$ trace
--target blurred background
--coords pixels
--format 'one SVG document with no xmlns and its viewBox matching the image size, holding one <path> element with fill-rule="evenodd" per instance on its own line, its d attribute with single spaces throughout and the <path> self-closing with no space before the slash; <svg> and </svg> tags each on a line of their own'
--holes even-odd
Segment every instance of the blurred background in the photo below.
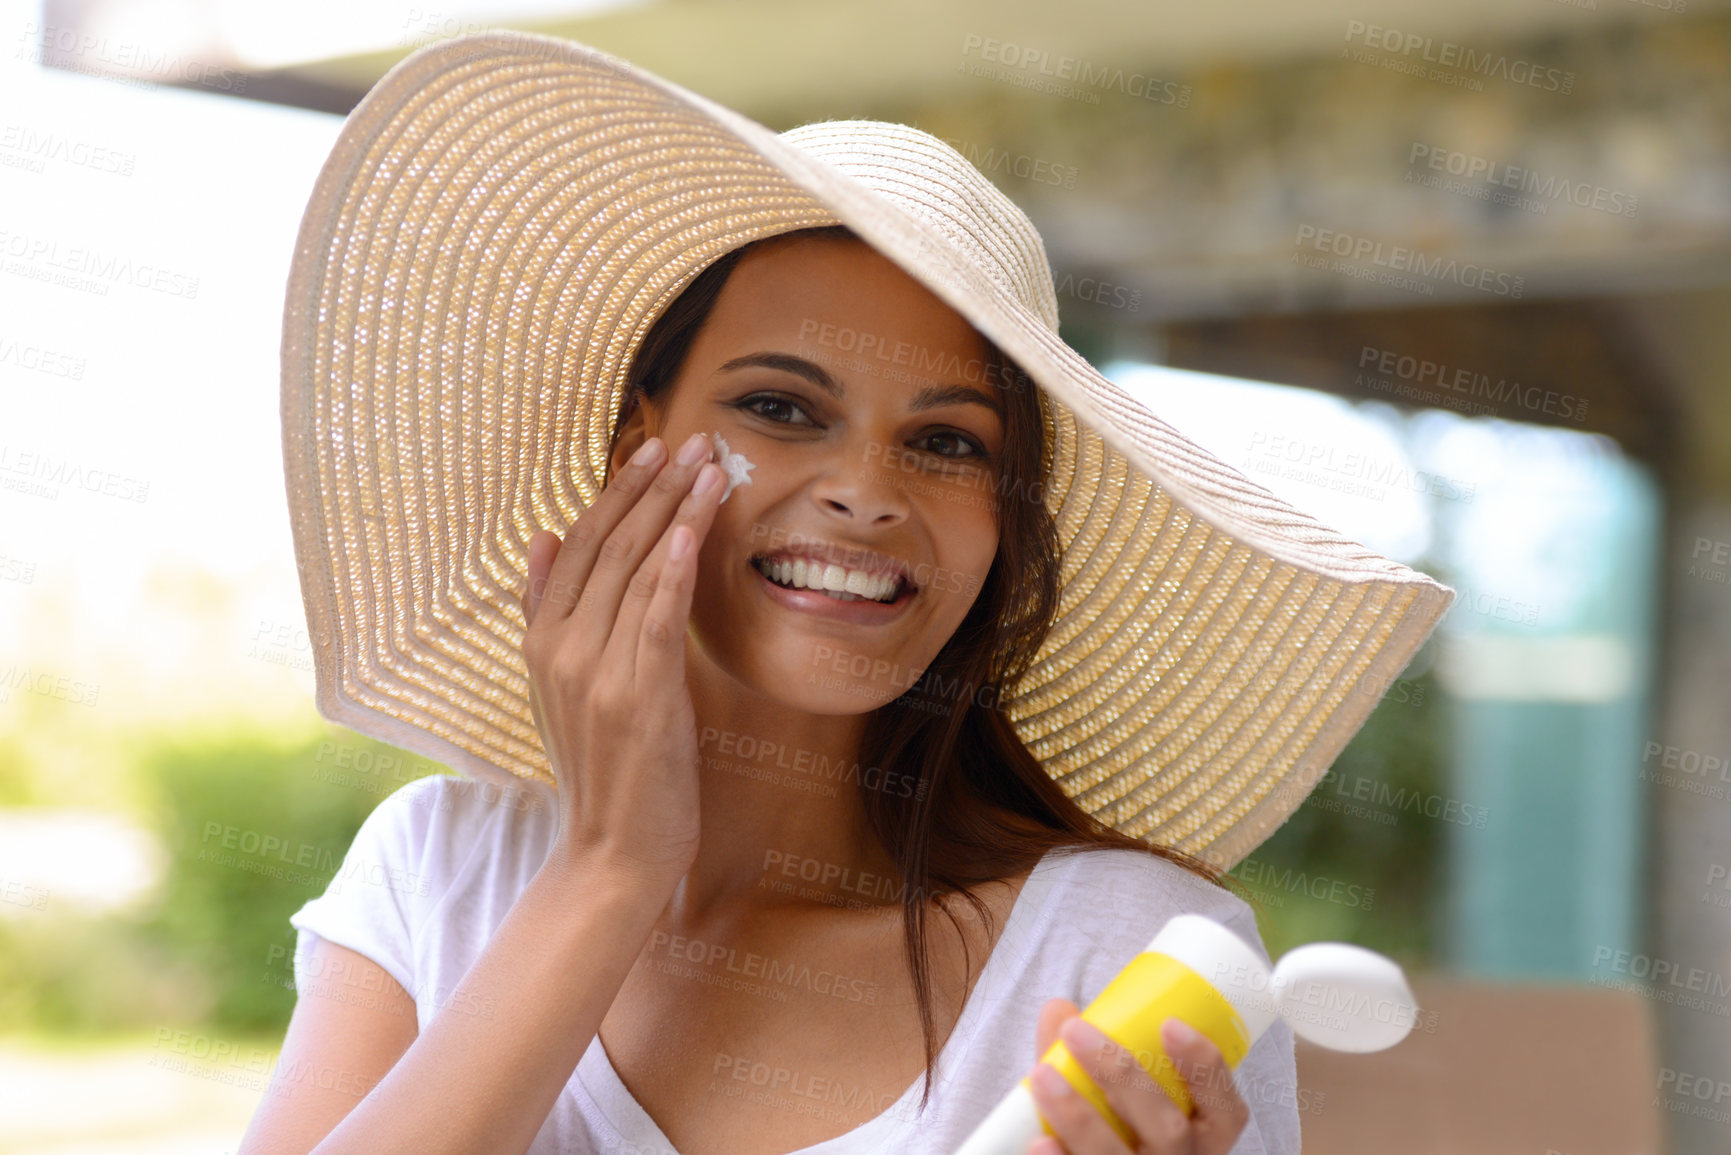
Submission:
<svg viewBox="0 0 1731 1155">
<path fill-rule="evenodd" d="M 1300 1047 L 1300 1106 L 1307 1152 L 1727 1153 L 1731 1142 L 1731 3 L 1702 0 L 1321 0 L 1225 4 L 723 0 L 399 4 L 366 0 L 0 0 L 0 1152 L 233 1152 L 265 1087 L 294 1001 L 290 913 L 325 889 L 362 819 L 391 790 L 442 768 L 320 721 L 283 493 L 277 405 L 282 294 L 300 211 L 343 118 L 382 73 L 423 42 L 500 26 L 552 33 L 598 46 L 779 129 L 829 116 L 900 119 L 947 139 L 1029 212 L 1048 243 L 1067 340 L 1174 424 L 1294 505 L 1459 589 L 1459 602 L 1298 813 L 1233 873 L 1254 893 L 1270 953 L 1324 937 L 1387 951 L 1408 968 L 1426 1012 L 1411 1038 L 1372 1061 Z"/>
</svg>

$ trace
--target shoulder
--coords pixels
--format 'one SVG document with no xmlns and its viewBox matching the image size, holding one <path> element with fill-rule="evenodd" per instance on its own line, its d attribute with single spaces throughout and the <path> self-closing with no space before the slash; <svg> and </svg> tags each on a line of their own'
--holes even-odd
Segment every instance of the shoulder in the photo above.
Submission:
<svg viewBox="0 0 1731 1155">
<path fill-rule="evenodd" d="M 1051 871 L 1051 892 L 1044 909 L 1046 938 L 1055 935 L 1079 944 L 1095 962 L 1085 966 L 1085 985 L 1102 987 L 1128 959 L 1139 953 L 1170 919 L 1180 914 L 1198 914 L 1220 923 L 1244 939 L 1266 962 L 1267 955 L 1252 908 L 1234 892 L 1152 852 L 1113 847 L 1085 847 L 1055 851 L 1045 864 Z"/>
<path fill-rule="evenodd" d="M 511 783 L 492 780 L 483 781 L 455 774 L 435 773 L 406 783 L 382 800 L 380 809 L 390 809 L 398 820 L 414 823 L 431 823 L 433 814 L 449 815 L 454 822 L 472 825 L 499 814 L 531 816 L 550 815 L 551 792 L 537 783 L 526 781 Z"/>
<path fill-rule="evenodd" d="M 358 840 L 389 849 L 395 857 L 410 859 L 426 874 L 449 878 L 462 871 L 470 858 L 492 858 L 509 848 L 533 850 L 541 827 L 551 828 L 553 822 L 552 793 L 534 783 L 502 783 L 440 773 L 410 781 L 386 797 L 367 818 Z"/>
<path fill-rule="evenodd" d="M 1178 913 L 1202 914 L 1220 921 L 1255 926 L 1254 913 L 1248 904 L 1231 890 L 1153 852 L 1114 847 L 1091 847 L 1061 850 L 1053 856 L 1053 868 L 1062 877 L 1062 889 L 1075 900 L 1069 908 L 1076 914 L 1085 915 L 1089 910 L 1110 914 L 1112 921 L 1166 920 Z"/>
<path fill-rule="evenodd" d="M 1131 849 L 1096 847 L 1054 855 L 1051 861 L 1055 883 L 1049 907 L 1054 917 L 1046 932 L 1054 950 L 1081 950 L 1082 956 L 1074 961 L 1074 1001 L 1085 1008 L 1174 915 L 1188 913 L 1206 916 L 1237 934 L 1265 963 L 1270 961 L 1251 906 L 1235 893 L 1163 857 Z M 1253 1113 L 1249 1126 L 1233 1149 L 1234 1155 L 1297 1155 L 1299 1142 L 1294 1036 L 1286 1022 L 1277 1019 L 1260 1037 L 1234 1072 L 1235 1084 Z"/>
</svg>

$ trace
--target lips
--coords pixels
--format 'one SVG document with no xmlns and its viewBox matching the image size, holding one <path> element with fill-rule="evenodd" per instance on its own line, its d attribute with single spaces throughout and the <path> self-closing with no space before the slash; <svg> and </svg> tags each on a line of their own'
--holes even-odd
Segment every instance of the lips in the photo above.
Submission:
<svg viewBox="0 0 1731 1155">
<path fill-rule="evenodd" d="M 749 561 L 753 568 L 783 588 L 794 589 L 809 589 L 813 592 L 824 593 L 829 585 L 828 580 L 813 586 L 814 573 L 824 572 L 834 564 L 810 555 L 754 555 Z M 890 604 L 905 592 L 916 591 L 917 587 L 899 569 L 876 572 L 840 564 L 849 579 L 838 593 L 845 592 L 857 598 Z M 887 581 L 890 595 L 866 593 L 867 588 L 874 591 L 884 588 Z M 865 575 L 864 583 L 853 580 L 855 574 Z M 784 580 L 776 582 L 776 570 L 781 570 Z M 795 584 L 795 574 L 798 580 L 809 584 L 803 585 Z M 852 598 L 836 598 L 845 602 Z"/>
<path fill-rule="evenodd" d="M 797 535 L 801 544 L 797 547 L 767 551 L 753 555 L 750 560 L 755 563 L 770 559 L 781 561 L 803 560 L 827 566 L 835 565 L 847 570 L 856 570 L 874 577 L 898 577 L 907 585 L 918 590 L 918 584 L 913 580 L 909 564 L 897 557 L 878 553 L 862 546 L 848 545 Z"/>
<path fill-rule="evenodd" d="M 760 587 L 770 599 L 784 608 L 850 625 L 881 625 L 900 618 L 914 599 L 916 592 L 904 582 L 893 601 L 882 602 L 861 598 L 849 601 L 834 597 L 825 592 L 784 587 L 776 584 L 753 564 L 752 570 Z"/>
</svg>

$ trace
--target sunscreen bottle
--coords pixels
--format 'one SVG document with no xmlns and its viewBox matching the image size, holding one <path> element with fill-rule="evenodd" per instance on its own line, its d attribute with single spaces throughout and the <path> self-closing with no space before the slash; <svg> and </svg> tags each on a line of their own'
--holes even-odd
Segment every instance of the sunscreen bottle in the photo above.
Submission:
<svg viewBox="0 0 1731 1155">
<path fill-rule="evenodd" d="M 1347 943 L 1310 943 L 1287 952 L 1271 970 L 1238 935 L 1204 916 L 1186 914 L 1172 918 L 1082 1013 L 1083 1017 L 1127 1050 L 1187 1115 L 1195 1110 L 1182 1075 L 1163 1050 L 1159 1030 L 1167 1018 L 1177 1017 L 1211 1040 L 1233 1070 L 1276 1017 L 1286 1019 L 1296 1035 L 1331 1050 L 1369 1053 L 1390 1047 L 1404 1038 L 1416 1020 L 1416 1002 L 1397 963 L 1379 954 Z M 1026 1075 L 973 1132 L 955 1155 L 1022 1155 L 1035 1137 L 1053 1132 L 1038 1112 Z M 1109 1107 L 1102 1092 L 1060 1039 L 1043 1056 L 1101 1115 L 1128 1146 L 1136 1145 L 1136 1136 Z"/>
</svg>

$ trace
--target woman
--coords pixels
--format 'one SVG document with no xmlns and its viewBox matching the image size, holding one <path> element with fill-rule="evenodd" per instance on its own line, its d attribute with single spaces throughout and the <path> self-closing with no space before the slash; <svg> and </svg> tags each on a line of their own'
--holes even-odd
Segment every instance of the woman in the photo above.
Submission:
<svg viewBox="0 0 1731 1155">
<path fill-rule="evenodd" d="M 607 438 L 605 485 L 561 535 L 533 531 L 522 554 L 522 705 L 483 684 L 487 598 L 390 632 L 394 676 L 367 683 L 400 696 L 384 713 L 434 731 L 414 700 L 475 704 L 440 738 L 484 782 L 485 705 L 530 714 L 552 790 L 526 768 L 503 790 L 440 776 L 411 783 L 380 804 L 349 851 L 363 885 L 332 890 L 296 914 L 298 1002 L 276 1074 L 244 1151 L 641 1151 L 759 1155 L 954 1150 L 1003 1093 L 1062 1037 L 1148 1152 L 1297 1151 L 1292 1034 L 1277 1022 L 1231 1073 L 1210 1042 L 1170 1027 L 1163 1040 L 1198 1105 L 1187 1118 L 1133 1057 L 1089 1031 L 1076 1014 L 1172 914 L 1208 913 L 1260 948 L 1253 916 L 1205 859 L 1118 831 L 1062 790 L 1001 702 L 1045 652 L 1089 650 L 1060 611 L 1062 532 L 1050 506 L 1056 463 L 1079 485 L 1061 373 L 1032 345 L 1022 366 L 980 332 L 1002 290 L 1056 328 L 1043 251 L 1004 240 L 1032 226 L 953 151 L 905 127 L 859 122 L 782 134 L 854 173 L 936 176 L 937 196 L 1002 250 L 1039 255 L 1031 275 L 976 253 L 990 288 L 921 231 L 910 251 L 863 206 L 844 224 L 775 223 L 677 245 L 629 214 L 619 245 L 685 265 L 671 297 L 627 288 L 574 323 L 581 365 L 576 407 L 592 417 L 616 357 L 620 384 Z M 430 518 L 390 505 L 419 486 L 471 509 L 509 469 L 447 454 L 466 409 L 483 411 L 473 436 L 508 460 L 550 437 L 585 444 L 584 423 L 493 416 L 490 388 L 421 374 L 426 421 L 403 400 L 415 349 L 467 349 L 472 342 L 374 330 L 367 341 L 406 359 L 370 396 L 290 392 L 305 372 L 322 389 L 356 389 L 335 354 L 368 324 L 334 324 L 344 286 L 434 283 L 413 261 L 355 272 L 308 212 L 285 336 L 285 448 L 311 624 L 343 649 L 320 652 L 320 709 L 355 725 L 365 649 L 398 600 L 439 608 L 429 579 L 378 578 L 373 597 L 340 596 L 391 549 L 420 571 Z M 352 118 L 313 199 L 331 223 L 393 198 L 332 176 L 376 141 L 400 140 L 418 97 L 480 58 L 498 66 L 501 91 L 558 67 L 601 92 L 673 88 L 565 41 L 492 33 L 421 51 L 387 77 Z M 732 159 L 697 165 L 693 127 L 733 133 L 846 202 L 852 191 L 682 92 L 676 162 L 661 179 L 692 191 L 741 167 Z M 1034 1077 L 1036 1098 L 1053 1131 L 1033 1152 L 1114 1155 L 1130 1150 L 1086 1103 Z M 1082 680 L 1043 699 L 1099 737 L 1133 714 Z M 1368 647 L 1398 671 L 1431 604 L 1415 598 Z M 507 300 L 522 263 L 499 257 L 497 285 L 454 256 L 449 283 L 471 299 Z M 638 195 L 605 147 L 572 172 L 611 183 L 592 197 L 598 214 Z M 364 436 L 380 426 L 417 433 L 394 473 Z M 603 96 L 582 113 L 542 80 L 566 120 L 608 131 Z M 1173 636 L 1211 660 L 1208 620 L 1189 616 Z M 535 321 L 509 315 L 485 328 L 534 348 Z M 1164 588 L 1218 606 L 1210 579 L 1173 576 Z M 1212 786 L 1172 805 L 1177 827 L 1198 830 L 1196 799 L 1226 796 Z M 354 461 L 379 471 L 348 487 L 334 460 L 360 439 Z M 430 750 L 411 727 L 371 720 L 372 732 Z M 442 162 L 368 160 L 374 172 L 439 171 Z M 529 396 L 539 412 L 565 413 L 551 384 Z M 1147 660 L 1134 635 L 1115 647 L 1128 670 Z M 590 240 L 591 287 L 615 268 Z M 428 644 L 419 674 L 399 650 L 417 637 Z M 933 286 L 982 302 L 973 321 Z M 393 235 L 444 235 L 405 218 Z M 1230 601 L 1229 628 L 1259 611 Z M 1409 587 L 1428 581 L 1371 558 Z M 386 316 L 445 313 L 409 302 Z M 1323 628 L 1275 594 L 1291 621 Z M 1275 792 L 1281 818 L 1303 798 Z M 345 272 L 316 283 L 314 260 Z M 1224 679 L 1220 701 L 1251 701 Z M 435 649 L 457 672 L 442 686 Z M 434 560 L 464 551 L 435 539 Z M 449 89 L 453 109 L 480 98 Z"/>
</svg>

